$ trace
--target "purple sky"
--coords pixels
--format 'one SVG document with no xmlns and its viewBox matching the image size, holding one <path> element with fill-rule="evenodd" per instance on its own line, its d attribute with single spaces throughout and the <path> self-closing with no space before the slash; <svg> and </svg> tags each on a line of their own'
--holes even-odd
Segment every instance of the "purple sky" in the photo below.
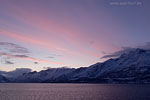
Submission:
<svg viewBox="0 0 150 100">
<path fill-rule="evenodd" d="M 88 66 L 97 62 L 102 62 L 107 59 L 99 59 L 102 57 L 122 49 L 122 47 L 136 47 L 150 41 L 150 1 L 148 0 L 129 0 L 0 0 L 0 70 L 12 70 L 16 68 L 30 68 L 34 70 L 40 70 L 44 67 L 60 67 L 64 66 L 73 67 L 78 68 L 76 67 Z"/>
</svg>

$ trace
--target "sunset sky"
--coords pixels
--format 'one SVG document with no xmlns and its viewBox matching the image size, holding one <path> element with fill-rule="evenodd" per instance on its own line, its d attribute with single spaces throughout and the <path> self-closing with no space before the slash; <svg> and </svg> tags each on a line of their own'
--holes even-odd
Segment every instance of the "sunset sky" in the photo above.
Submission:
<svg viewBox="0 0 150 100">
<path fill-rule="evenodd" d="M 13 70 L 16 68 L 30 68 L 37 71 L 41 70 L 46 67 L 62 67 L 64 66 L 77 68 L 80 67 L 84 67 L 88 66 L 97 62 L 102 62 L 106 60 L 102 57 L 122 49 L 124 47 L 135 47 L 150 42 L 150 0 L 0 0 L 0 70 L 4 70 L 6 71 Z"/>
</svg>

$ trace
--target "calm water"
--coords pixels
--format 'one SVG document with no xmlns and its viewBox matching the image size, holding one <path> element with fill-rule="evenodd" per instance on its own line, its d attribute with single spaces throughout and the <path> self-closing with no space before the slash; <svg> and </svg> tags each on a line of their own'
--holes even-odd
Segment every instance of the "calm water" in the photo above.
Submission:
<svg viewBox="0 0 150 100">
<path fill-rule="evenodd" d="M 0 86 L 0 100 L 150 100 L 150 85 L 127 85 L 109 84 L 10 84 L 5 84 L 1 83 Z"/>
</svg>

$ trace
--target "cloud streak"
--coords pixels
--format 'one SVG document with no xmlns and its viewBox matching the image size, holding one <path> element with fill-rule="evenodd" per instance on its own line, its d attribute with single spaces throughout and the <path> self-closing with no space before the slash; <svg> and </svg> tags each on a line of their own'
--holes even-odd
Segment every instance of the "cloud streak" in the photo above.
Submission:
<svg viewBox="0 0 150 100">
<path fill-rule="evenodd" d="M 7 48 L 9 52 L 16 53 L 30 53 L 27 48 L 25 48 L 16 44 L 7 42 L 0 42 L 0 46 L 3 47 Z"/>
<path fill-rule="evenodd" d="M 0 55 L 9 57 L 13 58 L 26 60 L 31 61 L 44 63 L 57 64 L 63 65 L 65 63 L 55 62 L 50 61 L 46 60 L 38 59 L 32 57 L 21 55 L 13 55 L 6 53 L 0 53 Z"/>
<path fill-rule="evenodd" d="M 11 58 L 21 59 L 31 61 L 45 63 L 56 64 L 60 64 L 60 65 L 64 63 L 54 62 L 46 60 L 39 59 L 28 56 L 28 55 L 30 52 L 28 49 L 13 43 L 5 42 L 0 42 L 1 49 L 0 50 L 1 51 L 0 54 L 1 56 L 5 56 Z M 8 60 L 5 60 L 5 64 L 14 64 L 14 63 Z M 4 50 L 2 50 L 3 48 Z M 5 49 L 4 48 L 5 46 Z"/>
<path fill-rule="evenodd" d="M 108 58 L 112 58 L 119 57 L 121 54 L 130 52 L 130 51 L 134 49 L 134 48 L 127 47 L 123 47 L 122 50 L 114 52 L 115 53 L 105 55 L 102 57 L 100 58 L 103 59 Z"/>
</svg>

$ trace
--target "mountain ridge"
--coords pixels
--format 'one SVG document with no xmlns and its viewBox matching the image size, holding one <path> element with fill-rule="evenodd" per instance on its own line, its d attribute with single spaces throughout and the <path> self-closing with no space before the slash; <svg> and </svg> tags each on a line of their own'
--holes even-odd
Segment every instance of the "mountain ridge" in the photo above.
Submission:
<svg viewBox="0 0 150 100">
<path fill-rule="evenodd" d="M 31 72 L 25 73 L 16 77 L 12 79 L 6 78 L 6 79 L 10 81 L 5 81 L 7 82 L 16 82 L 43 83 L 150 83 L 150 50 L 139 49 L 139 48 L 126 53 L 123 53 L 120 57 L 112 59 L 112 58 L 102 63 L 97 63 L 92 65 L 88 67 L 81 67 L 76 69 L 74 68 L 52 68 L 38 72 Z"/>
</svg>

